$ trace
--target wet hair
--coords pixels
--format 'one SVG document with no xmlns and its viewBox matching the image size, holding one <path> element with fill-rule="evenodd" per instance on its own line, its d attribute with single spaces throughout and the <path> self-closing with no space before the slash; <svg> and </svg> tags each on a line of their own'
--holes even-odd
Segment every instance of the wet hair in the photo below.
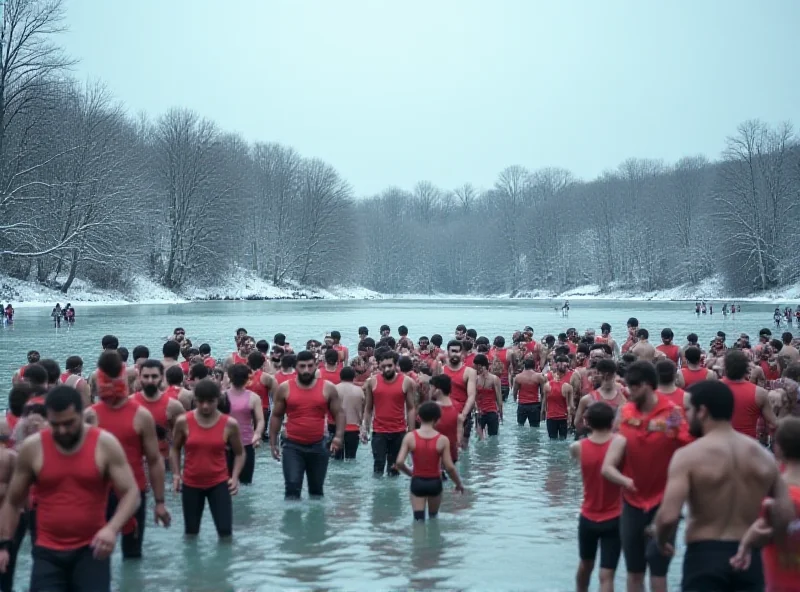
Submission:
<svg viewBox="0 0 800 592">
<path fill-rule="evenodd" d="M 374 339 L 369 337 L 367 337 L 363 339 L 361 343 L 362 343 L 368 348 L 374 349 L 376 347 L 376 343 Z"/>
<path fill-rule="evenodd" d="M 8 397 L 8 403 L 11 414 L 17 417 L 21 417 L 25 406 L 28 400 L 34 395 L 31 387 L 28 383 L 22 382 L 13 386 L 9 392 Z"/>
<path fill-rule="evenodd" d="M 637 327 L 639 326 L 639 322 L 637 318 L 633 317 L 632 317 L 628 319 L 627 324 L 628 327 Z"/>
<path fill-rule="evenodd" d="M 781 351 L 784 345 L 782 341 L 777 339 L 771 339 L 769 343 L 772 348 L 777 352 Z"/>
<path fill-rule="evenodd" d="M 610 333 L 612 329 L 611 325 L 608 323 L 602 323 L 601 328 L 601 333 L 608 332 Z"/>
<path fill-rule="evenodd" d="M 532 358 L 527 358 L 523 360 L 523 364 L 524 370 L 534 370 L 535 368 L 535 362 Z"/>
<path fill-rule="evenodd" d="M 569 364 L 570 361 L 568 357 L 563 355 L 555 356 L 555 360 L 554 360 L 556 364 L 560 363 L 565 364 Z"/>
<path fill-rule="evenodd" d="M 48 384 L 54 385 L 58 383 L 61 373 L 61 369 L 59 365 L 55 360 L 51 359 L 42 359 L 38 364 L 46 370 L 47 374 L 47 380 Z M 26 373 L 27 376 L 27 370 Z"/>
<path fill-rule="evenodd" d="M 119 346 L 119 341 L 117 337 L 113 335 L 104 335 L 101 340 L 101 346 L 103 350 L 116 350 Z"/>
<path fill-rule="evenodd" d="M 189 378 L 195 380 L 201 380 L 208 377 L 209 373 L 209 368 L 204 365 L 201 361 L 192 365 L 189 370 Z"/>
<path fill-rule="evenodd" d="M 473 343 L 470 339 L 466 339 L 461 342 L 462 344 L 463 351 L 467 352 L 471 352 L 473 349 Z"/>
<path fill-rule="evenodd" d="M 489 367 L 489 361 L 487 357 L 483 354 L 477 354 L 473 360 L 473 366 L 478 365 L 487 368 Z"/>
<path fill-rule="evenodd" d="M 684 355 L 688 363 L 694 364 L 698 364 L 701 359 L 702 353 L 699 347 L 693 346 L 689 346 L 684 351 Z"/>
<path fill-rule="evenodd" d="M 719 331 L 716 333 L 716 337 L 722 339 L 720 340 L 725 341 L 726 337 L 726 336 L 725 332 L 721 331 Z"/>
<path fill-rule="evenodd" d="M 588 406 L 584 414 L 584 418 L 587 424 L 592 430 L 605 431 L 611 430 L 615 417 L 615 411 L 608 403 L 601 401 L 596 401 Z"/>
<path fill-rule="evenodd" d="M 498 348 L 501 348 L 505 346 L 505 338 L 502 336 L 496 336 L 493 341 L 494 346 Z"/>
<path fill-rule="evenodd" d="M 556 347 L 554 351 L 556 357 L 561 356 L 568 356 L 570 352 L 570 350 L 568 346 L 564 345 Z"/>
<path fill-rule="evenodd" d="M 360 328 L 359 326 L 358 333 L 360 335 L 368 335 L 369 333 L 369 331 L 367 327 L 365 326 L 361 326 Z"/>
<path fill-rule="evenodd" d="M 45 389 L 48 382 L 48 371 L 39 363 L 27 365 L 24 378 L 35 390 L 41 391 Z"/>
<path fill-rule="evenodd" d="M 410 357 L 406 356 L 401 356 L 398 361 L 398 365 L 401 372 L 406 373 L 412 371 L 413 367 L 413 363 Z"/>
<path fill-rule="evenodd" d="M 417 413 L 422 423 L 431 423 L 441 419 L 441 408 L 437 403 L 430 401 L 426 401 L 420 405 L 417 411 Z"/>
<path fill-rule="evenodd" d="M 184 378 L 184 374 L 182 368 L 177 364 L 168 368 L 165 373 L 165 377 L 166 381 L 169 386 L 177 386 L 182 385 Z"/>
<path fill-rule="evenodd" d="M 270 347 L 270 345 L 267 341 L 262 339 L 262 340 L 257 341 L 255 345 L 257 351 L 263 354 L 265 354 L 269 351 Z"/>
<path fill-rule="evenodd" d="M 244 364 L 234 364 L 227 368 L 227 373 L 232 386 L 236 388 L 243 388 L 249 380 L 250 376 L 250 368 Z"/>
<path fill-rule="evenodd" d="M 459 324 L 458 326 L 457 324 L 456 331 L 459 332 L 465 332 L 466 334 L 467 329 L 465 325 L 461 324 Z"/>
<path fill-rule="evenodd" d="M 558 334 L 558 339 L 561 341 L 566 341 L 567 339 L 567 334 L 562 332 Z"/>
<path fill-rule="evenodd" d="M 789 461 L 800 461 L 800 418 L 794 417 L 785 417 L 778 422 L 778 426 L 775 435 L 775 440 L 779 447 L 782 457 Z"/>
<path fill-rule="evenodd" d="M 211 346 L 207 343 L 202 343 L 198 348 L 199 353 L 202 355 L 210 355 L 211 351 Z"/>
<path fill-rule="evenodd" d="M 246 335 L 247 335 L 247 331 L 245 328 L 241 327 L 239 328 L 237 328 L 236 333 L 237 336 L 241 334 Z"/>
<path fill-rule="evenodd" d="M 687 390 L 690 395 L 690 404 L 696 409 L 705 406 L 708 410 L 711 419 L 721 421 L 730 421 L 733 415 L 734 409 L 734 396 L 732 391 L 728 385 L 723 382 L 714 380 L 715 381 L 701 381 L 690 386 Z"/>
<path fill-rule="evenodd" d="M 598 361 L 596 367 L 597 372 L 603 374 L 616 374 L 617 370 L 617 364 L 611 359 L 604 358 Z"/>
<path fill-rule="evenodd" d="M 260 351 L 253 351 L 248 355 L 247 360 L 247 365 L 251 370 L 256 371 L 262 368 L 266 361 L 265 355 Z"/>
<path fill-rule="evenodd" d="M 115 350 L 105 350 L 99 357 L 97 363 L 97 368 L 111 378 L 119 377 L 123 371 L 123 367 L 121 359 Z"/>
<path fill-rule="evenodd" d="M 74 388 L 64 385 L 60 385 L 50 390 L 45 399 L 45 407 L 47 411 L 60 412 L 66 411 L 69 407 L 73 407 L 77 413 L 83 412 L 83 402 L 80 393 Z"/>
<path fill-rule="evenodd" d="M 791 345 L 792 340 L 794 335 L 790 332 L 784 332 L 781 337 L 784 345 Z"/>
<path fill-rule="evenodd" d="M 401 325 L 398 329 L 398 333 L 401 337 L 403 336 L 407 336 L 409 331 L 408 332 L 408 328 L 404 325 Z"/>
<path fill-rule="evenodd" d="M 439 347 L 443 344 L 443 340 L 442 336 L 438 334 L 435 334 L 431 336 L 430 341 L 434 346 Z"/>
<path fill-rule="evenodd" d="M 180 345 L 178 342 L 170 340 L 171 341 L 166 341 L 162 347 L 162 351 L 163 357 L 177 360 L 180 353 Z"/>
<path fill-rule="evenodd" d="M 656 370 L 658 377 L 658 381 L 659 385 L 667 385 L 672 384 L 675 380 L 677 369 L 676 365 L 671 360 L 667 359 L 668 360 L 662 360 L 656 363 Z"/>
<path fill-rule="evenodd" d="M 552 347 L 556 340 L 556 338 L 552 335 L 546 335 L 544 339 L 545 343 L 547 343 L 549 347 Z"/>
<path fill-rule="evenodd" d="M 132 354 L 134 361 L 141 359 L 147 359 L 150 357 L 150 353 L 149 348 L 143 345 L 138 345 L 134 347 Z"/>
<path fill-rule="evenodd" d="M 687 337 L 687 342 L 693 344 L 697 344 L 699 339 L 697 335 L 694 333 L 690 333 Z"/>
<path fill-rule="evenodd" d="M 448 375 L 444 374 L 440 374 L 431 377 L 429 383 L 430 386 L 439 390 L 446 395 L 449 396 L 451 392 L 452 383 L 451 379 Z"/>
<path fill-rule="evenodd" d="M 281 369 L 286 370 L 296 367 L 297 360 L 297 356 L 293 354 L 284 355 L 281 359 Z"/>
<path fill-rule="evenodd" d="M 147 359 L 141 364 L 141 369 L 147 368 L 152 369 L 154 368 L 159 370 L 159 374 L 164 375 L 164 367 L 161 361 L 154 359 Z M 178 366 L 174 366 L 176 367 L 181 368 Z"/>
<path fill-rule="evenodd" d="M 333 349 L 328 349 L 324 355 L 324 359 L 327 364 L 333 365 L 337 364 L 339 359 L 339 352 Z"/>
<path fill-rule="evenodd" d="M 316 359 L 316 358 L 313 352 L 307 350 L 299 351 L 295 357 L 296 363 L 301 362 L 312 361 Z"/>
<path fill-rule="evenodd" d="M 119 353 L 120 357 L 123 362 L 127 362 L 129 357 L 129 353 L 127 348 L 121 346 L 121 347 L 117 348 L 117 352 Z"/>
<path fill-rule="evenodd" d="M 580 353 L 588 356 L 591 352 L 590 345 L 584 342 L 585 343 L 580 343 L 577 348 L 576 353 Z"/>
<path fill-rule="evenodd" d="M 474 340 L 477 338 L 477 331 L 474 329 L 468 329 L 466 332 L 466 336 Z"/>
<path fill-rule="evenodd" d="M 674 336 L 673 332 L 670 328 L 666 328 L 661 331 L 661 337 L 662 339 L 673 340 Z"/>
<path fill-rule="evenodd" d="M 344 366 L 341 370 L 339 374 L 340 380 L 344 382 L 353 382 L 355 378 L 355 372 L 353 368 L 348 366 Z"/>
<path fill-rule="evenodd" d="M 30 350 L 27 354 L 26 358 L 28 363 L 28 364 L 32 364 L 37 363 L 40 359 L 40 354 L 38 351 L 34 350 Z"/>
<path fill-rule="evenodd" d="M 390 359 L 397 365 L 399 359 L 399 355 L 397 352 L 390 350 L 381 351 L 380 355 L 376 354 L 376 358 L 379 363 L 385 360 Z"/>
<path fill-rule="evenodd" d="M 341 333 L 337 330 L 332 330 L 330 334 L 331 340 L 332 338 L 335 342 L 336 341 L 341 339 Z"/>
<path fill-rule="evenodd" d="M 770 329 L 768 328 L 762 328 L 759 332 L 759 337 L 771 337 L 772 334 Z"/>
<path fill-rule="evenodd" d="M 734 349 L 727 352 L 724 359 L 724 365 L 725 375 L 731 380 L 740 380 L 744 379 L 748 372 L 749 368 L 749 359 L 742 351 Z"/>
<path fill-rule="evenodd" d="M 396 345 L 396 341 L 393 337 L 389 336 L 380 340 L 380 342 L 391 349 L 395 349 Z"/>
<path fill-rule="evenodd" d="M 637 385 L 646 384 L 656 389 L 658 385 L 658 380 L 656 370 L 653 364 L 649 361 L 639 360 L 631 364 L 627 367 L 625 377 L 628 385 Z"/>
<path fill-rule="evenodd" d="M 218 384 L 212 380 L 207 378 L 205 378 L 197 382 L 194 389 L 194 396 L 197 401 L 212 401 L 220 398 L 221 394 L 220 388 Z"/>
<path fill-rule="evenodd" d="M 285 335 L 281 333 L 277 333 L 274 337 L 273 339 L 273 343 L 277 345 L 284 346 L 285 346 L 286 340 L 286 339 Z"/>
<path fill-rule="evenodd" d="M 591 346 L 590 351 L 602 350 L 605 354 L 610 356 L 614 353 L 612 349 L 607 343 L 596 343 Z"/>
<path fill-rule="evenodd" d="M 380 328 L 379 332 L 390 331 L 391 331 L 390 326 L 385 324 L 384 324 L 380 326 Z"/>
<path fill-rule="evenodd" d="M 642 328 L 638 329 L 636 334 L 638 338 L 643 339 L 649 339 L 649 333 L 646 329 Z"/>
<path fill-rule="evenodd" d="M 450 348 L 454 348 L 456 347 L 461 351 L 463 351 L 463 344 L 461 341 L 453 339 L 449 341 L 447 345 L 447 349 L 449 352 Z"/>
</svg>

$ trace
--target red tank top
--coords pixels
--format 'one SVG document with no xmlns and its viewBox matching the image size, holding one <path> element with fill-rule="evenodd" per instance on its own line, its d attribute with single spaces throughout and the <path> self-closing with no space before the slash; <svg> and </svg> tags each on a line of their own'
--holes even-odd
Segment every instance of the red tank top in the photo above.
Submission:
<svg viewBox="0 0 800 592">
<path fill-rule="evenodd" d="M 476 390 L 476 404 L 481 414 L 482 413 L 488 413 L 497 412 L 498 410 L 496 395 L 495 390 L 492 386 L 479 386 Z"/>
<path fill-rule="evenodd" d="M 779 548 L 774 542 L 762 548 L 762 556 L 764 576 L 766 585 L 766 590 L 770 592 L 797 592 L 800 588 L 800 532 L 787 537 L 785 543 Z M 800 486 L 789 485 L 789 493 L 794 504 L 796 513 L 800 516 Z"/>
<path fill-rule="evenodd" d="M 146 485 L 143 458 L 143 449 L 141 436 L 135 431 L 134 420 L 136 413 L 141 405 L 129 399 L 120 407 L 115 409 L 102 402 L 96 403 L 92 407 L 97 417 L 99 427 L 111 433 L 118 439 L 124 450 L 128 461 L 132 468 L 139 490 L 144 492 Z"/>
<path fill-rule="evenodd" d="M 72 374 L 69 372 L 64 372 L 60 375 L 59 382 L 62 384 L 66 383 L 68 379 Z"/>
<path fill-rule="evenodd" d="M 759 364 L 762 370 L 767 381 L 778 380 L 780 377 L 780 371 L 777 366 L 771 366 L 766 360 L 760 360 Z"/>
<path fill-rule="evenodd" d="M 226 444 L 224 435 L 229 416 L 221 413 L 215 425 L 208 427 L 204 427 L 199 424 L 196 417 L 196 411 L 190 411 L 186 416 L 188 433 L 185 444 L 184 463 L 182 479 L 185 485 L 200 489 L 208 489 L 228 480 L 228 473 L 226 459 Z"/>
<path fill-rule="evenodd" d="M 380 433 L 395 433 L 407 431 L 406 409 L 405 404 L 406 396 L 403 390 L 404 377 L 398 373 L 392 382 L 388 382 L 380 373 L 376 377 L 376 383 L 372 390 L 374 411 L 373 426 L 373 432 Z"/>
<path fill-rule="evenodd" d="M 459 413 L 454 404 L 446 406 L 440 405 L 441 416 L 435 425 L 436 429 L 442 434 L 448 438 L 450 446 L 451 457 L 454 463 L 458 458 L 458 433 Z"/>
<path fill-rule="evenodd" d="M 701 367 L 696 370 L 693 370 L 687 367 L 680 369 L 684 379 L 684 387 L 687 388 L 696 383 L 706 380 L 708 375 L 707 369 Z"/>
<path fill-rule="evenodd" d="M 167 414 L 167 409 L 170 399 L 165 393 L 160 396 L 158 400 L 154 401 L 148 400 L 141 391 L 134 393 L 133 398 L 135 402 L 144 407 L 152 414 L 156 426 L 161 427 L 165 434 L 169 432 L 169 428 Z M 159 449 L 163 457 L 167 457 L 169 452 L 169 445 L 165 437 L 159 437 L 158 441 Z"/>
<path fill-rule="evenodd" d="M 562 381 L 550 380 L 550 390 L 547 395 L 546 404 L 546 419 L 567 419 L 567 402 L 563 394 L 563 386 L 567 382 L 563 378 Z"/>
<path fill-rule="evenodd" d="M 669 345 L 663 344 L 660 345 L 655 348 L 661 352 L 670 360 L 677 365 L 679 358 L 680 350 L 679 346 L 672 344 Z"/>
<path fill-rule="evenodd" d="M 603 402 L 611 406 L 615 410 L 626 402 L 622 389 L 618 387 L 615 397 L 611 399 L 605 399 L 599 389 L 593 390 L 590 394 L 593 400 L 597 402 Z"/>
<path fill-rule="evenodd" d="M 210 356 L 203 359 L 203 363 L 205 367 L 211 370 L 213 370 L 216 366 L 216 360 L 212 357 Z"/>
<path fill-rule="evenodd" d="M 520 382 L 518 386 L 518 404 L 533 404 L 541 402 L 540 391 L 540 383 L 532 383 Z"/>
<path fill-rule="evenodd" d="M 602 444 L 598 444 L 585 437 L 581 442 L 580 462 L 584 488 L 584 496 L 581 508 L 581 515 L 590 520 L 596 522 L 608 521 L 621 515 L 621 488 L 604 478 L 601 474 L 602 464 L 611 441 L 610 439 Z"/>
<path fill-rule="evenodd" d="M 10 410 L 6 410 L 6 421 L 10 431 L 12 435 L 19 421 L 19 417 L 12 414 Z"/>
<path fill-rule="evenodd" d="M 232 363 L 235 364 L 240 364 L 247 365 L 247 359 L 239 355 L 238 352 L 233 352 L 232 355 Z"/>
<path fill-rule="evenodd" d="M 179 400 L 179 395 L 182 389 L 182 387 L 178 385 L 172 385 L 167 387 L 167 388 L 164 392 L 164 396 L 170 399 L 174 399 Z"/>
<path fill-rule="evenodd" d="M 263 370 L 258 370 L 254 371 L 251 377 L 245 388 L 257 394 L 261 400 L 262 409 L 269 409 L 270 405 L 269 400 L 269 392 L 266 386 L 261 381 L 263 374 Z"/>
<path fill-rule="evenodd" d="M 685 392 L 683 389 L 677 388 L 674 392 L 670 393 L 665 393 L 659 390 L 656 391 L 657 394 L 661 396 L 666 398 L 672 402 L 683 412 L 684 410 L 684 400 Z"/>
<path fill-rule="evenodd" d="M 415 448 L 412 454 L 413 462 L 413 467 L 412 476 L 422 478 L 441 479 L 441 459 L 437 449 L 437 443 L 441 435 L 439 432 L 434 437 L 427 439 L 420 436 L 418 430 L 414 430 Z"/>
<path fill-rule="evenodd" d="M 723 377 L 722 382 L 728 385 L 732 391 L 734 396 L 734 407 L 733 416 L 731 422 L 734 429 L 739 432 L 754 438 L 757 438 L 757 423 L 761 416 L 761 410 L 756 401 L 756 385 L 749 382 L 735 382 Z"/>
<path fill-rule="evenodd" d="M 474 360 L 477 354 L 475 353 L 470 353 L 465 356 L 463 362 L 464 365 L 471 368 L 474 367 Z"/>
<path fill-rule="evenodd" d="M 275 379 L 279 385 L 284 383 L 295 378 L 296 376 L 296 372 L 289 373 L 285 373 L 281 371 L 277 371 L 274 375 Z"/>
<path fill-rule="evenodd" d="M 328 371 L 324 365 L 319 368 L 320 378 L 321 380 L 325 380 L 331 382 L 336 385 L 341 382 L 340 374 L 340 370 Z M 326 420 L 329 425 L 335 425 L 336 422 L 335 419 L 328 410 L 326 414 Z"/>
<path fill-rule="evenodd" d="M 305 445 L 319 443 L 325 436 L 325 419 L 328 409 L 328 405 L 323 392 L 324 381 L 317 379 L 311 388 L 303 388 L 298 385 L 296 379 L 289 382 L 289 395 L 286 402 L 286 431 L 287 439 L 298 444 Z"/>
<path fill-rule="evenodd" d="M 88 546 L 97 532 L 105 526 L 110 483 L 98 469 L 96 461 L 96 449 L 101 430 L 95 427 L 87 427 L 84 441 L 74 454 L 64 454 L 56 447 L 50 428 L 40 431 L 43 457 L 41 469 L 36 477 L 37 523 L 37 545 L 57 551 L 68 551 Z"/>
<path fill-rule="evenodd" d="M 451 400 L 456 407 L 459 413 L 464 409 L 467 401 L 467 390 L 464 379 L 464 374 L 467 367 L 464 363 L 461 368 L 457 370 L 453 370 L 447 364 L 443 368 L 443 373 L 451 378 Z"/>
<path fill-rule="evenodd" d="M 509 386 L 509 376 L 508 371 L 509 367 L 508 354 L 508 350 L 504 348 L 500 349 L 493 347 L 490 351 L 490 357 L 489 355 L 490 363 L 497 359 L 503 364 L 503 372 L 500 374 L 501 386 Z"/>
</svg>

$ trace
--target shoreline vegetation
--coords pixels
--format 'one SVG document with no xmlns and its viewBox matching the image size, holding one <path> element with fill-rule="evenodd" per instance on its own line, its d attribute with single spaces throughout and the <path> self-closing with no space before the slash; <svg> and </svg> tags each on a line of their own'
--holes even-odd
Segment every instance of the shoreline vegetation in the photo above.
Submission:
<svg viewBox="0 0 800 592">
<path fill-rule="evenodd" d="M 301 286 L 293 283 L 277 286 L 245 270 L 241 270 L 219 285 L 208 287 L 190 287 L 176 292 L 168 290 L 152 280 L 140 276 L 129 279 L 125 290 L 101 288 L 81 279 L 74 281 L 68 295 L 61 292 L 56 285 L 46 286 L 33 281 L 20 280 L 0 275 L 0 303 L 9 303 L 18 308 L 42 306 L 52 307 L 56 302 L 95 306 L 141 304 L 174 304 L 194 302 L 233 301 L 382 300 L 396 299 L 415 300 L 475 300 L 479 299 L 560 301 L 567 300 L 689 301 L 702 300 L 717 302 L 773 302 L 778 303 L 800 301 L 800 284 L 763 292 L 757 292 L 744 296 L 731 296 L 725 289 L 719 277 L 712 277 L 691 286 L 687 284 L 666 289 L 650 291 L 617 285 L 585 285 L 561 291 L 549 290 L 523 290 L 505 294 L 442 294 L 406 293 L 384 294 L 358 286 L 334 286 L 327 288 Z"/>
</svg>

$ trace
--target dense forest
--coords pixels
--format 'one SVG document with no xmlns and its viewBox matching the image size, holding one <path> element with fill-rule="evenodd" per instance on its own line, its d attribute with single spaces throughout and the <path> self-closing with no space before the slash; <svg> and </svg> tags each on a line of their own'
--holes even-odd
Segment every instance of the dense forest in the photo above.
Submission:
<svg viewBox="0 0 800 592">
<path fill-rule="evenodd" d="M 63 5 L 58 0 L 5 0 L 0 54 L 0 273 L 68 290 L 76 277 L 123 290 L 132 277 L 143 274 L 176 291 L 223 280 L 235 265 L 279 284 L 291 281 L 306 285 L 359 284 L 385 293 L 511 293 L 532 289 L 560 290 L 589 283 L 657 290 L 721 274 L 731 292 L 744 294 L 800 280 L 800 251 L 793 242 L 800 223 L 800 143 L 791 125 L 748 121 L 732 131 L 718 160 L 692 155 L 672 164 L 634 157 L 589 182 L 561 168 L 513 165 L 499 172 L 494 186 L 483 190 L 467 182 L 456 188 L 441 188 L 423 179 L 410 189 L 389 187 L 376 196 L 358 196 L 331 164 L 297 153 L 292 147 L 271 142 L 249 143 L 182 105 L 165 113 L 134 117 L 101 83 L 82 83 L 71 78 L 73 61 L 58 45 L 64 21 Z"/>
</svg>

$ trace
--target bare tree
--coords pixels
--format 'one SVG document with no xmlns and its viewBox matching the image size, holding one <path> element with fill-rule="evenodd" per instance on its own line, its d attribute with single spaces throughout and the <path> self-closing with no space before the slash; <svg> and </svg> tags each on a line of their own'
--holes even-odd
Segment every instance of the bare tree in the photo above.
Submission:
<svg viewBox="0 0 800 592">
<path fill-rule="evenodd" d="M 464 214 L 470 214 L 473 208 L 478 196 L 477 192 L 471 183 L 465 183 L 452 191 Z"/>
</svg>

